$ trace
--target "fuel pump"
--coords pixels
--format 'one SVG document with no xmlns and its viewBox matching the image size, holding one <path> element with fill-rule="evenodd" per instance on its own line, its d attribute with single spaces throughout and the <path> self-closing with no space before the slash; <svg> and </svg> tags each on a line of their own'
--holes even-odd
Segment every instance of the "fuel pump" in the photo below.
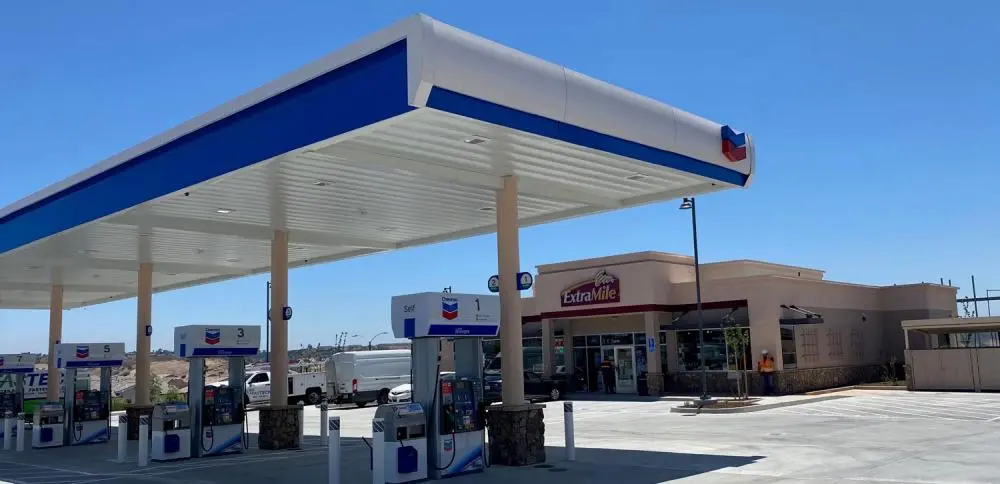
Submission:
<svg viewBox="0 0 1000 484">
<path fill-rule="evenodd" d="M 151 460 L 158 461 L 166 461 L 183 459 L 191 457 L 190 445 L 191 441 L 191 414 L 189 406 L 182 402 L 157 403 L 153 409 L 151 423 L 152 427 L 151 436 Z"/>
<path fill-rule="evenodd" d="M 0 379 L 8 380 L 9 390 L 0 391 L 0 421 L 2 425 L 0 429 L 0 440 L 22 438 L 16 434 L 15 416 L 24 412 L 23 400 L 24 394 L 24 374 L 28 373 L 33 371 L 36 360 L 35 356 L 26 354 L 2 354 L 0 358 Z"/>
<path fill-rule="evenodd" d="M 257 355 L 260 349 L 260 326 L 218 325 L 190 325 L 176 327 L 174 336 L 175 354 L 189 361 L 188 405 L 191 412 L 190 450 L 193 457 L 201 457 L 242 451 L 247 448 L 246 415 L 244 392 L 245 368 L 245 357 Z M 206 385 L 204 358 L 228 358 L 229 379 L 227 384 Z"/>
<path fill-rule="evenodd" d="M 482 345 L 481 338 L 498 336 L 499 330 L 500 303 L 498 296 L 448 293 L 422 293 L 392 297 L 392 321 L 394 336 L 411 339 L 412 379 L 412 401 L 421 404 L 428 415 L 427 436 L 429 478 L 438 479 L 468 473 L 483 471 L 487 465 L 485 446 L 485 407 L 483 403 Z M 442 341 L 454 339 L 455 379 L 441 379 L 439 358 Z"/>
<path fill-rule="evenodd" d="M 238 387 L 226 386 L 206 386 L 204 389 L 201 416 L 202 422 L 201 451 L 207 455 L 231 450 L 240 451 L 245 437 L 244 433 L 245 423 L 245 411 L 242 393 L 237 391 Z M 238 381 L 242 383 L 242 378 Z"/>
<path fill-rule="evenodd" d="M 125 362 L 125 343 L 65 343 L 56 345 L 57 367 L 64 369 L 63 382 L 65 392 L 64 403 L 65 419 L 63 439 L 65 445 L 79 445 L 97 443 L 110 442 L 111 369 L 119 367 Z M 99 371 L 99 389 L 76 389 L 77 374 L 79 370 Z"/>
</svg>

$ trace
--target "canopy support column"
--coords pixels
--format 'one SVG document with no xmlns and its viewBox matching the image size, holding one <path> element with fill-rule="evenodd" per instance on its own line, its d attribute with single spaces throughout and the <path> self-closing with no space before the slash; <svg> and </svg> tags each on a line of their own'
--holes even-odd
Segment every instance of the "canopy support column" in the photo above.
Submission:
<svg viewBox="0 0 1000 484">
<path fill-rule="evenodd" d="M 284 317 L 284 310 L 288 305 L 288 232 L 278 230 L 273 233 L 271 248 L 271 294 L 269 313 L 271 346 L 269 354 L 271 381 L 270 405 L 259 410 L 258 415 L 259 422 L 258 445 L 259 449 L 274 450 L 301 448 L 301 429 L 304 424 L 300 406 L 288 406 L 288 322 Z"/>
<path fill-rule="evenodd" d="M 490 461 L 494 464 L 509 466 L 526 466 L 545 462 L 543 410 L 544 405 L 530 404 L 525 401 L 524 385 L 521 300 L 517 285 L 519 268 L 519 234 L 517 177 L 507 175 L 503 180 L 503 187 L 497 191 L 496 201 L 498 262 L 500 283 L 501 316 L 500 321 L 502 392 L 502 403 L 500 407 L 492 406 L 487 420 L 489 428 Z"/>
<path fill-rule="evenodd" d="M 288 389 L 286 384 L 288 373 L 288 322 L 283 319 L 283 308 L 288 306 L 288 233 L 283 231 L 275 231 L 271 247 L 271 297 L 270 320 L 272 352 L 269 356 L 271 376 L 271 397 L 270 402 L 272 406 L 286 406 L 288 401 Z"/>
<path fill-rule="evenodd" d="M 523 340 L 520 293 L 517 288 L 517 274 L 519 270 L 519 236 L 517 179 L 514 175 L 503 178 L 503 188 L 497 191 L 496 203 L 497 225 L 498 260 L 500 284 L 501 314 L 500 332 L 502 363 L 501 373 L 503 378 L 502 397 L 504 406 L 518 406 L 524 404 Z"/>
<path fill-rule="evenodd" d="M 152 377 L 150 367 L 151 335 L 151 315 L 152 281 L 153 267 L 152 263 L 141 263 L 139 267 L 137 300 L 136 337 L 135 396 L 134 405 L 147 406 L 151 403 L 150 389 Z"/>
<path fill-rule="evenodd" d="M 62 285 L 52 285 L 50 295 L 49 336 L 49 343 L 47 377 L 47 401 L 52 402 L 58 402 L 60 393 L 61 383 L 60 373 L 57 364 L 55 352 L 55 345 L 59 344 L 61 340 L 64 297 L 64 289 Z M 72 397 L 67 394 L 67 398 Z"/>
</svg>

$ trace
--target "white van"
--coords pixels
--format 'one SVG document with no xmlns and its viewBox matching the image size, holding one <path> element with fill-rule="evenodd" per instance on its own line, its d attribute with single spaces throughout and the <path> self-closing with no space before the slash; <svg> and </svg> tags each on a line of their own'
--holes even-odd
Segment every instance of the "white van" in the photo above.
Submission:
<svg viewBox="0 0 1000 484">
<path fill-rule="evenodd" d="M 371 402 L 388 403 L 390 389 L 410 382 L 411 374 L 411 350 L 398 350 L 355 351 L 338 353 L 326 362 L 326 371 L 328 400 L 338 404 L 342 403 L 353 402 L 360 408 Z"/>
</svg>

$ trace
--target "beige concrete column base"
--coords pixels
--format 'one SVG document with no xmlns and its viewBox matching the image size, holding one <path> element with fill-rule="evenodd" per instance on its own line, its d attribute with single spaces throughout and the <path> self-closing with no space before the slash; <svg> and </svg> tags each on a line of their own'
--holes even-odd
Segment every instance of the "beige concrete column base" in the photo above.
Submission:
<svg viewBox="0 0 1000 484">
<path fill-rule="evenodd" d="M 129 405 L 125 410 L 127 422 L 127 440 L 136 441 L 139 439 L 139 432 L 140 416 L 147 416 L 152 417 L 153 409 L 153 405 Z M 149 434 L 147 437 L 151 438 L 152 426 L 149 426 Z"/>
<path fill-rule="evenodd" d="M 303 424 L 299 419 L 299 406 L 271 406 L 259 409 L 259 423 L 258 448 L 265 450 L 297 449 L 301 447 L 301 442 L 299 436 L 299 425 Z"/>
<path fill-rule="evenodd" d="M 546 462 L 544 430 L 544 405 L 527 404 L 525 405 L 504 407 L 499 405 L 493 405 L 487 408 L 487 416 L 489 443 L 489 459 L 491 465 L 516 466 L 529 466 Z"/>
</svg>

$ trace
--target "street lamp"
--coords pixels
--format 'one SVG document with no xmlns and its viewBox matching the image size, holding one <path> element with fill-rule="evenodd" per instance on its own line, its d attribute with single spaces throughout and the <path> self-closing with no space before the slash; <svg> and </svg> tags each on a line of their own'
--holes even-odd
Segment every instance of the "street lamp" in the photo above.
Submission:
<svg viewBox="0 0 1000 484">
<path fill-rule="evenodd" d="M 696 306 L 699 336 L 699 360 L 701 368 L 701 386 L 702 392 L 701 399 L 706 400 L 710 399 L 707 387 L 707 370 L 705 362 L 704 339 L 704 322 L 702 306 L 700 279 L 700 271 L 697 230 L 696 203 L 694 197 L 685 197 L 682 202 L 679 208 L 682 210 L 690 210 L 691 212 L 693 239 L 696 294 Z"/>
<path fill-rule="evenodd" d="M 988 317 L 991 317 L 991 310 L 990 306 L 991 300 L 988 298 L 990 298 L 990 294 L 991 292 L 996 293 L 1000 293 L 1000 289 L 987 289 L 986 291 L 987 303 L 987 307 Z"/>
<path fill-rule="evenodd" d="M 372 351 L 373 347 L 372 346 L 373 341 L 379 336 L 388 334 L 388 332 L 384 331 L 379 333 L 378 333 L 372 337 L 369 341 L 368 346 L 368 351 Z"/>
<path fill-rule="evenodd" d="M 270 281 L 267 281 L 266 286 L 266 354 L 265 361 L 269 363 L 270 353 L 270 345 L 269 341 L 270 333 L 270 305 L 271 283 Z M 258 342 L 259 345 L 259 339 Z"/>
</svg>

